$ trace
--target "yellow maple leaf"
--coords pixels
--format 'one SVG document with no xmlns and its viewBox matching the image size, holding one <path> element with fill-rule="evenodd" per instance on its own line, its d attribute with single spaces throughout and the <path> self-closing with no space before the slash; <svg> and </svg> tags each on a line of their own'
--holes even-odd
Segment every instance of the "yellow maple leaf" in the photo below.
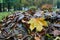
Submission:
<svg viewBox="0 0 60 40">
<path fill-rule="evenodd" d="M 30 18 L 32 19 L 28 22 L 30 25 L 31 32 L 35 27 L 36 29 L 36 31 L 41 31 L 43 28 L 43 26 L 47 26 L 47 25 L 46 21 L 42 18 Z"/>
</svg>

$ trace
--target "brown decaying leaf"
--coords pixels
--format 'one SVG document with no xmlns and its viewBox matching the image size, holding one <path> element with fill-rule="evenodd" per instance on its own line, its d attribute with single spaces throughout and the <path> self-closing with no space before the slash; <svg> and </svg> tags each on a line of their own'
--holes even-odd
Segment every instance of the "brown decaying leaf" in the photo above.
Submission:
<svg viewBox="0 0 60 40">
<path fill-rule="evenodd" d="M 56 30 L 52 31 L 52 33 L 55 37 L 56 36 L 60 35 L 60 31 L 59 30 Z"/>
<path fill-rule="evenodd" d="M 40 40 L 40 38 L 39 37 L 35 37 L 35 40 Z"/>
</svg>

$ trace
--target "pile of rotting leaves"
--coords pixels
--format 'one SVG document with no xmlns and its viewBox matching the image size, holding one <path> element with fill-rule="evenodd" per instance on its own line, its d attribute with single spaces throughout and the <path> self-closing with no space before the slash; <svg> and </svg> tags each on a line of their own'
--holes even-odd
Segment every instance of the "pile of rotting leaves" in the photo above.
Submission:
<svg viewBox="0 0 60 40">
<path fill-rule="evenodd" d="M 57 15 L 55 11 L 55 15 L 52 11 L 51 13 L 52 13 L 50 16 L 50 12 L 46 12 L 42 11 L 38 10 L 40 11 L 30 10 L 29 10 L 27 11 L 22 13 L 20 12 L 16 12 L 11 15 L 8 16 L 3 19 L 0 23 L 0 40 L 60 40 L 60 15 L 58 12 Z"/>
</svg>

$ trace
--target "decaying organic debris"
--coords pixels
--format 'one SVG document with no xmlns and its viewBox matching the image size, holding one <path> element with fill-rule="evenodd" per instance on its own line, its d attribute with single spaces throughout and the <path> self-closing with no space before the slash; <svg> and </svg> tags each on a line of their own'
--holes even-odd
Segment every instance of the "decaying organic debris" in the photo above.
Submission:
<svg viewBox="0 0 60 40">
<path fill-rule="evenodd" d="M 37 11 L 33 10 L 29 10 L 27 11 L 22 13 L 20 12 L 15 12 L 14 14 L 10 15 L 3 19 L 0 23 L 0 32 L 1 30 L 0 35 L 0 39 L 3 40 L 20 40 L 18 39 L 23 40 L 47 40 L 45 39 L 46 37 L 45 38 L 46 34 L 53 35 L 53 37 L 59 36 L 60 34 L 60 15 L 53 12 L 45 12 L 44 14 L 44 11 Z M 46 39 L 48 40 L 48 38 Z M 43 13 L 43 14 L 42 15 L 42 13 Z"/>
</svg>

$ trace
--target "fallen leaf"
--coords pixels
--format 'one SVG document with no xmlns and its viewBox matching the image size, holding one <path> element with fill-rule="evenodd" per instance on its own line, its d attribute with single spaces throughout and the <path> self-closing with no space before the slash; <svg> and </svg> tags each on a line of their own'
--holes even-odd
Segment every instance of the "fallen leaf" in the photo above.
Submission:
<svg viewBox="0 0 60 40">
<path fill-rule="evenodd" d="M 55 30 L 51 33 L 55 36 L 56 36 L 60 35 L 60 31 L 59 30 Z"/>
<path fill-rule="evenodd" d="M 36 31 L 42 31 L 43 27 L 43 26 L 47 26 L 47 22 L 42 18 L 31 18 L 31 20 L 29 20 L 28 24 L 29 22 L 30 26 L 31 32 L 35 27 L 36 29 Z"/>
<path fill-rule="evenodd" d="M 40 40 L 40 38 L 39 37 L 35 37 L 35 40 Z"/>
</svg>

